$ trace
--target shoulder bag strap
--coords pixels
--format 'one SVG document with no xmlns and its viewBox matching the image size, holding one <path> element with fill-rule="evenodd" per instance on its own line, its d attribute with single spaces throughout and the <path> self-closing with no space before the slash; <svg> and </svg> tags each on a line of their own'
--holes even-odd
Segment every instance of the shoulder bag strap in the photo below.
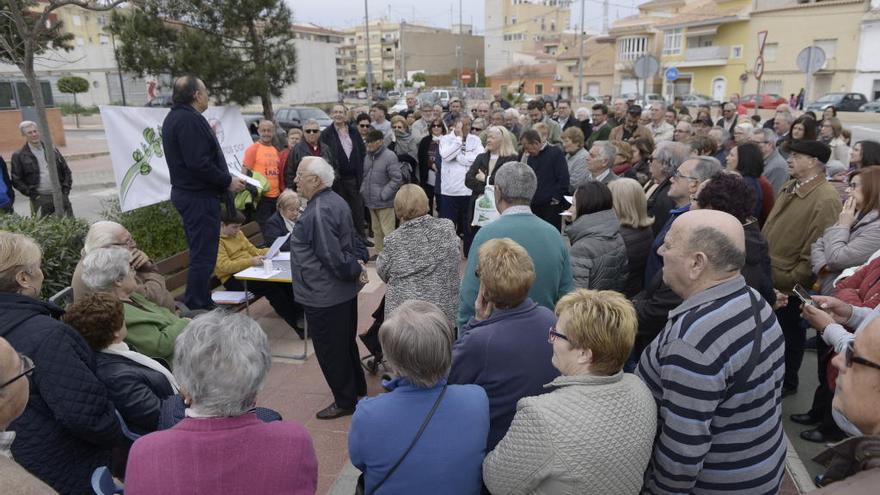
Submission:
<svg viewBox="0 0 880 495">
<path fill-rule="evenodd" d="M 752 308 L 755 325 L 753 346 L 745 366 L 738 371 L 728 389 L 728 397 L 732 390 L 742 383 L 746 382 L 756 366 L 759 358 L 762 344 L 763 330 L 760 315 L 760 302 L 754 295 L 750 287 L 745 287 L 749 295 Z"/>
<path fill-rule="evenodd" d="M 420 428 L 415 437 L 407 449 L 401 457 L 386 474 L 383 478 L 369 493 L 371 495 L 375 493 L 390 477 L 400 465 L 416 444 L 422 435 L 428 424 L 438 408 L 446 391 L 448 385 L 444 385 L 432 408 L 420 427 Z"/>
</svg>

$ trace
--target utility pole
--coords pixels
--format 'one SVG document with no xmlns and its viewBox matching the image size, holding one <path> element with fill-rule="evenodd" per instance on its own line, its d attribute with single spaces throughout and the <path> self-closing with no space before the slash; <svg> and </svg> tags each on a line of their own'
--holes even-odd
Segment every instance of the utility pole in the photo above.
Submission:
<svg viewBox="0 0 880 495">
<path fill-rule="evenodd" d="M 400 77 L 401 83 L 405 88 L 405 82 L 407 81 L 406 64 L 406 60 L 404 40 L 406 25 L 406 21 L 405 19 L 400 22 L 399 28 L 399 45 L 400 67 Z"/>
<path fill-rule="evenodd" d="M 115 42 L 115 37 L 112 30 L 108 29 L 111 39 L 111 43 L 113 47 L 114 59 L 116 63 L 121 95 L 122 101 L 122 106 L 127 106 L 126 96 L 125 91 L 122 70 L 119 64 L 118 59 L 118 55 L 117 46 Z"/>
<path fill-rule="evenodd" d="M 579 43 L 578 68 L 578 102 L 582 102 L 583 92 L 583 77 L 584 73 L 583 60 L 584 38 L 585 7 L 585 0 L 581 0 L 581 5 L 580 32 L 578 37 Z"/>
<path fill-rule="evenodd" d="M 463 88 L 462 80 L 463 70 L 463 62 L 464 34 L 463 30 L 462 21 L 462 0 L 459 0 L 459 32 L 458 67 L 458 77 L 459 83 L 458 87 Z"/>
<path fill-rule="evenodd" d="M 368 0 L 364 0 L 365 10 L 365 22 L 366 44 L 366 68 L 367 72 L 366 76 L 367 88 L 367 93 L 368 103 L 372 106 L 373 99 L 372 68 L 370 46 L 369 21 L 368 8 Z"/>
<path fill-rule="evenodd" d="M 603 0 L 603 34 L 608 35 L 609 15 L 609 4 L 608 0 Z"/>
</svg>

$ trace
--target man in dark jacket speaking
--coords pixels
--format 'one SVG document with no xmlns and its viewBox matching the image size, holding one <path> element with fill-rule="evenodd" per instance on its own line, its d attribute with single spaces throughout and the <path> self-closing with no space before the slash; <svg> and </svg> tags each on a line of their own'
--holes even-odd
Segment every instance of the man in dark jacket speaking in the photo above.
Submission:
<svg viewBox="0 0 880 495">
<path fill-rule="evenodd" d="M 298 193 L 309 202 L 292 229 L 290 248 L 294 296 L 304 307 L 309 331 L 321 369 L 334 397 L 334 403 L 315 414 L 318 419 L 330 419 L 353 414 L 358 396 L 366 396 L 367 389 L 356 340 L 358 282 L 366 283 L 363 261 L 358 260 L 356 234 L 350 211 L 344 200 L 331 189 L 335 176 L 333 167 L 320 157 L 306 157 L 302 161 L 295 177 Z"/>
<path fill-rule="evenodd" d="M 204 83 L 194 76 L 182 76 L 175 81 L 172 95 L 173 107 L 163 122 L 162 131 L 163 146 L 169 170 L 171 185 L 171 200 L 181 216 L 190 253 L 190 265 L 188 273 L 185 302 L 189 309 L 209 309 L 213 306 L 209 284 L 216 263 L 220 230 L 220 200 L 228 191 L 237 192 L 244 188 L 244 181 L 230 175 L 222 150 L 207 120 L 200 114 L 208 108 L 208 95 Z"/>
</svg>

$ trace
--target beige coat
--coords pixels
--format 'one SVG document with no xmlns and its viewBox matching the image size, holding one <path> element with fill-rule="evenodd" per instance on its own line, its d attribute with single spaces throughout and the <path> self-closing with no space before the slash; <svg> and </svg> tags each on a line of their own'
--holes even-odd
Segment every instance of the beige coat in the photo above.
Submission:
<svg viewBox="0 0 880 495">
<path fill-rule="evenodd" d="M 768 243 L 773 281 L 776 289 L 789 294 L 794 284 L 800 284 L 809 290 L 814 280 L 811 264 L 811 247 L 827 228 L 835 223 L 843 206 L 837 192 L 822 175 L 806 184 L 794 193 L 795 180 L 788 181 L 783 187 L 766 221 L 762 231 Z"/>
<path fill-rule="evenodd" d="M 650 129 L 642 125 L 638 125 L 630 140 L 638 138 L 645 138 L 651 140 L 653 143 L 653 134 Z M 609 141 L 618 141 L 623 140 L 624 125 L 619 125 L 611 130 L 609 137 Z"/>
<path fill-rule="evenodd" d="M 619 372 L 611 376 L 576 375 L 558 377 L 547 387 L 559 387 L 550 393 L 521 399 L 517 405 L 517 412 L 506 435 L 492 452 L 488 454 L 483 463 L 484 482 L 492 494 L 537 494 L 570 495 L 592 494 L 615 495 L 638 494 L 643 484 L 643 474 L 651 457 L 657 422 L 656 404 L 647 386 L 634 374 Z"/>
<path fill-rule="evenodd" d="M 58 493 L 45 483 L 34 476 L 14 461 L 0 454 L 0 493 L 7 495 L 44 495 L 55 494 Z"/>
</svg>

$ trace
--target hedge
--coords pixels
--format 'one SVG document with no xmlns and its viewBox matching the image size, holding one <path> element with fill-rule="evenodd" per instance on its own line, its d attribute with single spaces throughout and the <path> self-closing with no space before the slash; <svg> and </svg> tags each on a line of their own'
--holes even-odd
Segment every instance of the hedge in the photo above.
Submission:
<svg viewBox="0 0 880 495">
<path fill-rule="evenodd" d="M 120 211 L 118 198 L 113 198 L 103 202 L 102 216 L 106 219 L 123 225 L 131 234 L 139 249 L 143 251 L 154 261 L 158 261 L 184 251 L 188 249 L 182 223 L 181 217 L 171 203 L 167 201 L 125 212 Z"/>
<path fill-rule="evenodd" d="M 44 274 L 41 297 L 46 299 L 69 285 L 76 265 L 80 259 L 81 251 L 88 228 L 88 223 L 83 219 L 53 215 L 46 217 L 21 216 L 14 214 L 0 214 L 0 230 L 4 230 L 24 234 L 33 238 L 41 247 L 43 251 L 41 268 Z"/>
</svg>

